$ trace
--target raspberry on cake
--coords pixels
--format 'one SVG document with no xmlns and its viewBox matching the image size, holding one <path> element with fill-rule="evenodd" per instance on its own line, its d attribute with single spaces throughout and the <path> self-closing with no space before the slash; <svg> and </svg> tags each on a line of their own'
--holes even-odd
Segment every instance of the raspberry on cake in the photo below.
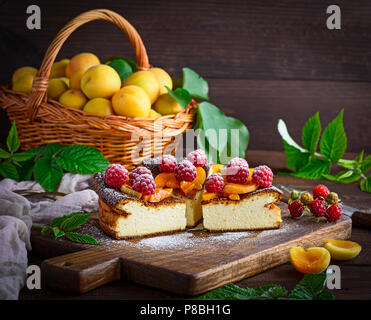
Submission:
<svg viewBox="0 0 371 320">
<path fill-rule="evenodd" d="M 204 167 L 208 161 L 207 158 L 207 157 L 204 151 L 200 149 L 193 151 L 188 154 L 187 159 L 188 160 L 195 166 L 198 167 Z"/>
<path fill-rule="evenodd" d="M 204 192 L 202 198 L 203 223 L 205 228 L 210 231 L 227 231 L 250 230 L 279 228 L 281 224 L 281 209 L 273 204 L 282 198 L 282 192 L 278 189 L 271 186 L 273 175 L 271 170 L 266 166 L 260 166 L 254 169 L 250 169 L 246 160 L 239 158 L 234 158 L 225 166 L 217 165 L 213 165 L 211 171 L 211 175 L 206 179 Z M 252 180 L 248 179 L 252 170 Z"/>
<path fill-rule="evenodd" d="M 147 168 L 143 167 L 139 167 L 133 170 L 128 180 L 127 170 L 123 166 L 115 164 L 107 167 L 106 171 L 94 175 L 93 180 L 93 186 L 99 196 L 99 224 L 104 231 L 116 239 L 123 239 L 184 230 L 186 226 L 185 210 L 186 206 L 185 202 L 177 198 L 173 197 L 173 188 L 156 188 L 155 181 L 151 171 Z"/>
</svg>

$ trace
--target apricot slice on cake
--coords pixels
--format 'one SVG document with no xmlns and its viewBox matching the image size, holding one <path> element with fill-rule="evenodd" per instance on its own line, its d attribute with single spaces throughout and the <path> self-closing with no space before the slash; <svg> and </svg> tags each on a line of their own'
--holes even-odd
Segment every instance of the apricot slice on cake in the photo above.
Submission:
<svg viewBox="0 0 371 320">
<path fill-rule="evenodd" d="M 122 185 L 120 189 L 121 189 L 122 192 L 132 196 L 136 197 L 140 199 L 142 197 L 142 193 L 138 192 L 134 190 L 128 185 L 124 185 L 126 184 Z"/>
<path fill-rule="evenodd" d="M 143 196 L 143 200 L 151 202 L 158 202 L 171 196 L 172 194 L 173 189 L 171 188 L 165 188 L 163 189 L 156 189 L 156 193 L 151 195 L 147 195 Z"/>
<path fill-rule="evenodd" d="M 204 192 L 202 195 L 202 199 L 203 201 L 207 201 L 218 197 L 218 194 L 214 193 Z"/>
<path fill-rule="evenodd" d="M 251 183 L 244 184 L 230 183 L 226 183 L 222 191 L 223 193 L 232 194 L 242 194 L 252 192 L 258 189 L 258 185 L 254 184 L 256 183 L 249 182 Z"/>
<path fill-rule="evenodd" d="M 329 252 L 326 248 L 318 247 L 313 247 L 306 250 L 303 247 L 297 246 L 290 248 L 290 259 L 292 264 L 296 270 L 304 274 L 309 273 L 320 273 L 324 271 L 328 266 L 330 262 L 331 257 Z"/>
<path fill-rule="evenodd" d="M 351 241 L 344 240 L 326 239 L 324 242 L 324 247 L 329 251 L 332 258 L 336 260 L 349 260 L 355 257 L 359 254 L 362 249 L 362 248 L 358 243 Z"/>
<path fill-rule="evenodd" d="M 162 188 L 166 187 L 171 188 L 180 188 L 180 183 L 175 177 L 174 173 L 172 172 L 165 172 L 158 174 L 155 178 L 155 183 L 157 188 Z"/>
</svg>

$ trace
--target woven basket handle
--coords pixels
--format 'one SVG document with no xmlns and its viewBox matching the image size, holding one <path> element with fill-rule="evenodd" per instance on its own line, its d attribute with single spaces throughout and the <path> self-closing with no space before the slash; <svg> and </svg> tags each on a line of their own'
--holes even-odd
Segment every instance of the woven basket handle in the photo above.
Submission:
<svg viewBox="0 0 371 320">
<path fill-rule="evenodd" d="M 47 50 L 39 71 L 37 75 L 34 79 L 32 91 L 27 104 L 29 112 L 30 121 L 32 122 L 37 115 L 40 104 L 46 99 L 50 72 L 53 64 L 57 55 L 65 41 L 71 34 L 74 31 L 85 23 L 96 20 L 104 20 L 112 22 L 122 30 L 127 35 L 132 46 L 135 52 L 138 70 L 145 70 L 150 68 L 150 65 L 145 47 L 140 36 L 133 26 L 128 21 L 118 14 L 110 10 L 102 9 L 98 9 L 85 12 L 77 16 L 64 26 L 58 33 L 50 45 Z"/>
</svg>

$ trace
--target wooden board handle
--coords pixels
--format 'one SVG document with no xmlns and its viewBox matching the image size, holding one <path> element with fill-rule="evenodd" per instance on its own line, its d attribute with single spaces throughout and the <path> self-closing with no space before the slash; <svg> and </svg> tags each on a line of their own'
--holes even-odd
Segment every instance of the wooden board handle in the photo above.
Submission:
<svg viewBox="0 0 371 320">
<path fill-rule="evenodd" d="M 352 222 L 354 226 L 357 226 L 367 228 L 371 228 L 371 212 L 366 211 L 362 210 L 357 210 L 359 211 L 355 211 L 352 216 Z"/>
<path fill-rule="evenodd" d="M 78 293 L 84 293 L 110 282 L 121 279 L 121 267 L 119 255 L 115 254 L 115 250 L 108 250 L 101 247 L 95 247 L 93 248 L 64 255 L 42 261 L 41 270 L 43 285 L 53 288 Z"/>
</svg>

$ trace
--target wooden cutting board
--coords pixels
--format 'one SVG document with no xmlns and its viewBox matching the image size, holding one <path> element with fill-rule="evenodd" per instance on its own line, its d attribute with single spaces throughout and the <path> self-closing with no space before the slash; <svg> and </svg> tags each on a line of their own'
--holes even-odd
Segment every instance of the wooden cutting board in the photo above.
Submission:
<svg viewBox="0 0 371 320">
<path fill-rule="evenodd" d="M 212 233 L 201 230 L 189 230 L 185 232 L 171 235 L 146 238 L 128 241 L 112 239 L 101 231 L 95 218 L 76 231 L 92 235 L 104 246 L 84 245 L 61 239 L 57 240 L 41 235 L 39 230 L 33 230 L 31 238 L 34 254 L 49 258 L 41 264 L 43 284 L 52 288 L 75 292 L 83 293 L 115 280 L 123 279 L 185 295 L 197 295 L 231 282 L 237 281 L 254 275 L 289 261 L 289 250 L 292 246 L 299 245 L 304 247 L 321 246 L 326 238 L 346 239 L 350 237 L 352 224 L 351 219 L 344 215 L 337 223 L 318 222 L 312 217 L 297 219 L 290 218 L 286 208 L 282 210 L 283 221 L 281 229 L 273 230 L 242 232 Z M 282 209 L 288 205 L 282 204 Z"/>
</svg>

